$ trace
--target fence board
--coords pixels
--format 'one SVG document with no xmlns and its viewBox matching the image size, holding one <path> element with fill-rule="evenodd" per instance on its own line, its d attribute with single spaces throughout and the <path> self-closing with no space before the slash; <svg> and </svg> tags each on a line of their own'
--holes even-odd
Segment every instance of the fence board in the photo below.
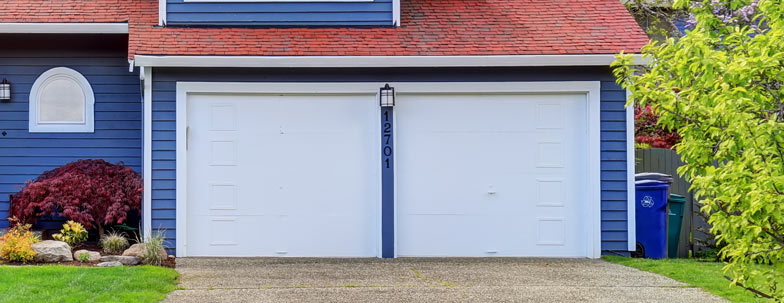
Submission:
<svg viewBox="0 0 784 303">
<path fill-rule="evenodd" d="M 690 240 L 695 216 L 694 196 L 689 190 L 690 184 L 683 178 L 677 174 L 677 168 L 685 164 L 681 160 L 679 155 L 674 151 L 669 149 L 652 148 L 648 149 L 637 149 L 635 152 L 635 159 L 636 163 L 635 168 L 635 173 L 650 172 L 655 172 L 667 174 L 673 176 L 673 183 L 670 188 L 670 193 L 677 194 L 686 197 L 686 203 L 684 211 L 684 215 L 679 242 L 678 257 L 683 258 L 689 257 L 689 252 L 693 248 Z"/>
</svg>

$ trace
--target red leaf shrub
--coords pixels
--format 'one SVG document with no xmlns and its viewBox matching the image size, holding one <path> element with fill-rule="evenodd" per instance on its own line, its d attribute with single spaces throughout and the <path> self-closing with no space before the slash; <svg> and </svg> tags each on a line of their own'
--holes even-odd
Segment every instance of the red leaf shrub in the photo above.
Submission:
<svg viewBox="0 0 784 303">
<path fill-rule="evenodd" d="M 649 105 L 644 107 L 635 104 L 635 138 L 636 143 L 646 144 L 654 148 L 663 148 L 670 149 L 680 141 L 680 137 L 676 132 L 664 129 L 657 124 L 659 116 L 655 113 L 653 108 Z"/>
<path fill-rule="evenodd" d="M 33 223 L 40 217 L 46 215 L 59 215 L 82 224 L 87 229 L 98 227 L 99 231 L 103 233 L 103 226 L 110 224 L 122 224 L 130 211 L 140 212 L 143 187 L 143 183 L 140 174 L 120 163 L 112 164 L 102 160 L 80 160 L 49 171 L 45 172 L 33 181 L 28 181 L 23 189 L 10 197 L 10 215 L 19 218 L 20 223 Z"/>
</svg>

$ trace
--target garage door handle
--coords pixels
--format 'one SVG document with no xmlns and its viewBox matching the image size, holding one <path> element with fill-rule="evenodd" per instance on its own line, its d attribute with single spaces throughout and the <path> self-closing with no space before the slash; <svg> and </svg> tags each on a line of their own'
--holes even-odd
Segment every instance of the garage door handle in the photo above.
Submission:
<svg viewBox="0 0 784 303">
<path fill-rule="evenodd" d="M 186 136 L 185 140 L 186 146 L 186 150 L 188 150 L 189 146 L 189 133 L 190 127 L 186 127 Z"/>
</svg>

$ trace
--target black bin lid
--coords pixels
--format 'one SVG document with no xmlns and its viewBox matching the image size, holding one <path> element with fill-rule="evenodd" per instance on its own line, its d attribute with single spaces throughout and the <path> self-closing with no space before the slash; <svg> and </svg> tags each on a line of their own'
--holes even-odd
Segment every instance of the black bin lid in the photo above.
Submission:
<svg viewBox="0 0 784 303">
<path fill-rule="evenodd" d="M 673 177 L 670 175 L 660 173 L 652 172 L 647 172 L 643 173 L 640 173 L 635 175 L 635 179 L 637 182 L 635 183 L 641 183 L 638 181 L 656 181 L 663 182 L 671 184 L 673 183 Z"/>
</svg>

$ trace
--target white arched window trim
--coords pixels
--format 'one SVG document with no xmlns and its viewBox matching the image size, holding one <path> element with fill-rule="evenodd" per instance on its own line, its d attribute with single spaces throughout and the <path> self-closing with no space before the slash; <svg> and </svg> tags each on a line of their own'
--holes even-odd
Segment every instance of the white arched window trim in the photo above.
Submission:
<svg viewBox="0 0 784 303">
<path fill-rule="evenodd" d="M 57 67 L 46 71 L 37 78 L 32 87 L 30 92 L 29 109 L 29 132 L 61 132 L 90 133 L 94 132 L 94 93 L 91 86 L 86 78 L 80 73 L 72 69 L 64 67 Z M 41 107 L 40 100 L 45 88 L 55 80 L 71 80 L 80 87 L 84 96 L 83 117 L 80 121 L 41 121 L 40 115 L 41 111 Z"/>
</svg>

